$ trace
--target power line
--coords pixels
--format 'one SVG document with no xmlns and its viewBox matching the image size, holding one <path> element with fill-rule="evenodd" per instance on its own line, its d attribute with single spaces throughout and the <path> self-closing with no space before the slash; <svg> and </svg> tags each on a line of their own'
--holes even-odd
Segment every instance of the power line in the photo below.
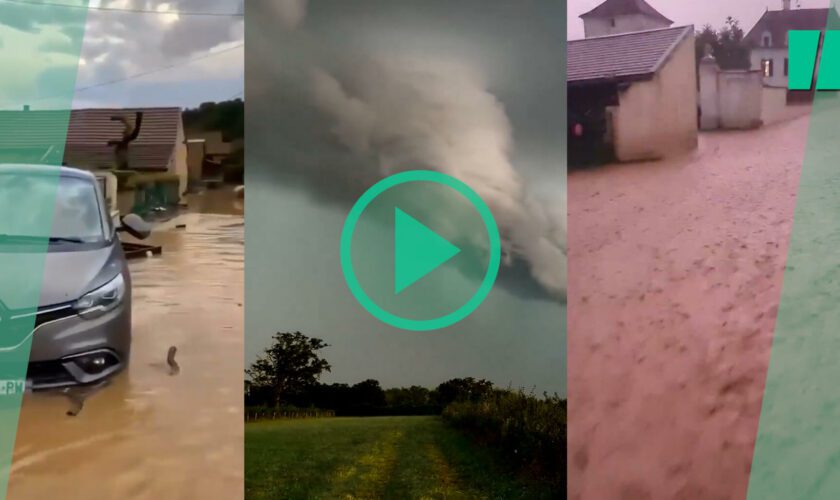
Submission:
<svg viewBox="0 0 840 500">
<path fill-rule="evenodd" d="M 200 56 L 189 59 L 172 64 L 155 68 L 116 79 L 97 83 L 81 87 L 77 87 L 74 91 L 81 92 L 96 88 L 121 83 L 130 80 L 143 77 L 152 74 L 176 68 L 180 66 L 184 66 L 194 62 L 216 56 L 243 47 L 245 44 L 237 44 L 237 45 L 221 50 L 207 53 Z"/>
<path fill-rule="evenodd" d="M 74 89 L 74 95 L 84 91 L 120 83 L 152 74 L 176 68 L 180 66 L 185 66 L 191 63 L 235 50 L 244 46 L 244 42 L 218 51 L 206 53 L 199 56 L 172 64 L 155 68 L 116 79 L 108 81 L 99 82 Z M 49 99 L 67 97 L 63 95 L 57 96 L 37 98 L 31 101 L 36 102 L 43 101 Z M 240 95 L 244 94 L 244 89 L 230 98 L 232 99 Z M 0 108 L 8 104 L 12 104 L 12 100 L 0 104 Z M 6 0 L 0 0 L 1 2 Z"/>
<path fill-rule="evenodd" d="M 135 9 L 97 6 L 97 7 L 64 3 L 46 2 L 38 2 L 22 0 L 0 0 L 0 2 L 5 3 L 30 6 L 53 7 L 90 10 L 106 12 L 163 15 L 193 16 L 216 17 L 244 17 L 244 13 L 201 12 L 195 11 L 162 11 L 147 9 Z"/>
</svg>

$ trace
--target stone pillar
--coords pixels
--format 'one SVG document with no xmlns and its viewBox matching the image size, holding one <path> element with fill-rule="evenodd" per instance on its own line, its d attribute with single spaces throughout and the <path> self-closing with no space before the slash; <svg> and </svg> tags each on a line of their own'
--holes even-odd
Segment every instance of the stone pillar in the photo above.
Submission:
<svg viewBox="0 0 840 500">
<path fill-rule="evenodd" d="M 720 71 L 715 59 L 711 53 L 711 47 L 707 45 L 705 56 L 701 59 L 698 70 L 699 78 L 699 86 L 700 130 L 713 130 L 719 128 L 720 124 L 719 96 L 718 83 L 718 75 Z"/>
</svg>

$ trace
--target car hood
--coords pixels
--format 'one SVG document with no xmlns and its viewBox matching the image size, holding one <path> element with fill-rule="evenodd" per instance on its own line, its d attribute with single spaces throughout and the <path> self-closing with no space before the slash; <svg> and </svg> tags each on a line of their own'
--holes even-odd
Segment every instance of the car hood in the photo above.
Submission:
<svg viewBox="0 0 840 500">
<path fill-rule="evenodd" d="M 88 292 L 100 287 L 122 271 L 123 262 L 118 253 L 118 244 L 103 248 L 73 251 L 61 251 L 46 253 L 3 253 L 0 257 L 4 259 L 3 268 L 14 275 L 7 279 L 0 279 L 0 299 L 8 309 L 31 308 L 36 299 L 40 307 L 66 303 L 76 300 Z M 43 275 L 39 275 L 43 265 Z"/>
</svg>

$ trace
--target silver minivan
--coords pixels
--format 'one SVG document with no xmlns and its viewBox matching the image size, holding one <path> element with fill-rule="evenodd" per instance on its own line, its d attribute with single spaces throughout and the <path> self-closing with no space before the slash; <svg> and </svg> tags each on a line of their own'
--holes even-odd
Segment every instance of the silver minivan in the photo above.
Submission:
<svg viewBox="0 0 840 500">
<path fill-rule="evenodd" d="M 0 276 L 0 355 L 7 354 L 9 358 L 20 359 L 26 354 L 21 349 L 30 349 L 27 373 L 24 386 L 36 390 L 97 382 L 118 372 L 127 365 L 131 348 L 131 280 L 125 256 L 117 232 L 126 231 L 140 239 L 148 236 L 149 228 L 142 219 L 133 214 L 122 218 L 120 227 L 115 227 L 98 181 L 92 173 L 74 168 L 36 165 L 0 165 L 0 206 L 0 213 L 6 213 L 0 220 L 0 273 L 28 272 L 31 276 Z"/>
</svg>

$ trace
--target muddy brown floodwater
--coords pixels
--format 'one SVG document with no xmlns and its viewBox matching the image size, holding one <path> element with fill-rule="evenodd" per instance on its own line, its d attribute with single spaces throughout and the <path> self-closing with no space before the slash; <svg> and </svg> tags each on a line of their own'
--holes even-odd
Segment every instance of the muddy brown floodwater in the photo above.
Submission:
<svg viewBox="0 0 840 500">
<path fill-rule="evenodd" d="M 215 213 L 186 213 L 158 227 L 148 241 L 163 246 L 163 255 L 130 263 L 133 281 L 133 335 L 132 356 L 128 370 L 114 379 L 111 385 L 89 397 L 78 417 L 66 416 L 69 401 L 64 397 L 47 393 L 27 394 L 23 400 L 7 498 L 12 500 L 49 498 L 76 499 L 234 499 L 243 498 L 243 400 L 242 396 L 243 324 L 243 247 L 244 235 L 241 200 L 233 201 L 227 191 L 190 198 L 190 210 Z M 166 362 L 168 347 L 176 346 L 180 374 L 170 376 Z M 174 228 L 186 223 L 186 229 Z"/>
<path fill-rule="evenodd" d="M 568 327 L 570 499 L 605 499 L 745 499 L 771 345 L 808 126 L 806 117 L 754 131 L 703 134 L 696 155 L 666 161 L 615 166 L 569 173 L 569 274 Z"/>
</svg>

